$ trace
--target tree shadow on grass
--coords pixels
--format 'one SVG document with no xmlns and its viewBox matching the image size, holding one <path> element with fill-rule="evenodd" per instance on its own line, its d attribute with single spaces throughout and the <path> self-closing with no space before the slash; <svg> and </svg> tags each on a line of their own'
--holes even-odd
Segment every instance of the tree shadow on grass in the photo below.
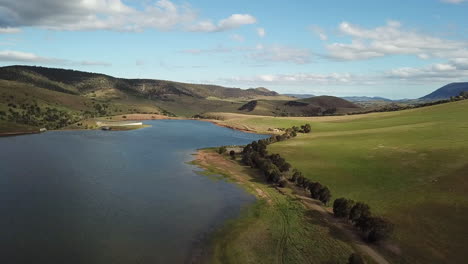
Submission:
<svg viewBox="0 0 468 264">
<path fill-rule="evenodd" d="M 345 233 L 338 227 L 328 222 L 329 220 L 322 213 L 314 210 L 308 209 L 305 214 L 307 218 L 308 221 L 314 225 L 317 225 L 327 229 L 328 230 L 328 234 L 333 238 L 347 243 L 351 242 L 351 241 Z"/>
</svg>

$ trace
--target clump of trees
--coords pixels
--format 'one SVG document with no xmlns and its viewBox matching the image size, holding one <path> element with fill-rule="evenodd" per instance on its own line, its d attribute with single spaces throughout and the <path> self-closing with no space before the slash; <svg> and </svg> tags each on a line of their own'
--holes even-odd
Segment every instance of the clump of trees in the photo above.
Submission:
<svg viewBox="0 0 468 264">
<path fill-rule="evenodd" d="M 295 126 L 284 130 L 284 134 L 273 136 L 269 138 L 255 141 L 245 146 L 242 152 L 242 162 L 250 167 L 260 169 L 267 181 L 276 184 L 281 187 L 286 187 L 288 184 L 288 180 L 300 187 L 304 188 L 305 191 L 309 190 L 312 198 L 319 200 L 326 204 L 329 202 L 332 196 L 330 191 L 327 187 L 315 182 L 310 182 L 300 171 L 292 168 L 291 164 L 278 154 L 273 154 L 269 155 L 267 151 L 267 146 L 271 144 L 289 139 L 297 136 L 297 133 L 311 133 L 311 126 L 307 124 L 300 127 Z"/>
<path fill-rule="evenodd" d="M 286 187 L 290 182 L 310 193 L 311 198 L 321 201 L 324 204 L 328 204 L 332 196 L 331 192 L 328 187 L 318 182 L 313 182 L 304 176 L 302 172 L 294 168 L 282 157 L 278 154 L 269 154 L 266 147 L 271 144 L 289 139 L 297 136 L 297 133 L 310 133 L 312 130 L 310 124 L 306 124 L 299 127 L 294 127 L 283 130 L 285 134 L 272 136 L 266 139 L 255 141 L 245 146 L 242 151 L 242 162 L 246 165 L 260 170 L 268 182 L 276 184 L 281 187 Z M 352 223 L 356 228 L 360 230 L 365 240 L 371 243 L 380 241 L 389 237 L 393 231 L 393 225 L 387 220 L 381 217 L 376 217 L 372 216 L 369 205 L 361 202 L 356 202 L 350 199 L 342 198 L 337 198 L 333 204 L 333 212 L 336 217 L 346 219 Z M 349 263 L 364 263 L 361 257 L 353 254 L 349 259 Z M 225 147 L 220 147 L 218 151 L 221 154 L 226 152 Z M 231 157 L 235 157 L 235 151 L 230 152 Z"/>
<path fill-rule="evenodd" d="M 229 153 L 229 154 L 232 160 L 233 158 L 233 161 L 236 157 L 236 152 L 233 150 L 232 149 Z"/>
<path fill-rule="evenodd" d="M 42 108 L 35 103 L 32 104 L 24 103 L 20 105 L 15 105 L 11 104 L 9 108 L 7 113 L 3 112 L 2 119 L 5 119 L 11 122 L 23 124 L 33 126 L 42 126 L 48 129 L 57 129 L 74 123 L 80 120 L 80 116 L 74 115 L 67 111 L 55 108 L 48 107 Z"/>
<path fill-rule="evenodd" d="M 227 152 L 227 148 L 224 146 L 222 146 L 218 148 L 218 152 L 219 154 L 223 154 Z"/>
<path fill-rule="evenodd" d="M 370 207 L 366 204 L 361 202 L 357 202 L 357 203 L 352 200 L 344 198 L 339 198 L 334 201 L 333 206 L 333 210 L 335 217 L 347 219 L 358 229 L 362 232 L 363 237 L 370 243 L 378 242 L 387 238 L 392 234 L 393 230 L 393 225 L 387 220 L 381 217 L 373 217 L 371 213 Z"/>
</svg>

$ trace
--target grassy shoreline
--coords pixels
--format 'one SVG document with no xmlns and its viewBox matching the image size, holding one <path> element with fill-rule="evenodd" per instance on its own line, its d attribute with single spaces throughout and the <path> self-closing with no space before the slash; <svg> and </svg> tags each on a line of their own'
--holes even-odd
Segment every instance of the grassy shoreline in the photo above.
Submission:
<svg viewBox="0 0 468 264">
<path fill-rule="evenodd" d="M 354 200 L 368 203 L 375 214 L 385 217 L 395 224 L 395 232 L 390 245 L 383 253 L 395 263 L 461 263 L 468 257 L 464 246 L 468 243 L 466 223 L 468 219 L 467 179 L 468 163 L 466 158 L 468 151 L 468 116 L 466 112 L 468 101 L 459 101 L 450 103 L 395 112 L 377 113 L 352 116 L 313 118 L 280 118 L 220 113 L 216 114 L 225 123 L 235 126 L 247 126 L 259 132 L 265 131 L 269 128 L 297 126 L 306 122 L 311 124 L 313 133 L 306 135 L 300 135 L 295 139 L 270 145 L 267 150 L 272 153 L 278 153 L 312 180 L 321 182 L 328 186 L 335 198 L 346 197 Z"/>
<path fill-rule="evenodd" d="M 191 163 L 206 170 L 208 175 L 216 174 L 225 177 L 250 193 L 256 196 L 257 201 L 243 210 L 239 218 L 230 221 L 222 228 L 214 233 L 209 244 L 209 255 L 204 257 L 202 263 L 346 263 L 347 259 L 351 253 L 360 251 L 350 238 L 334 225 L 329 223 L 329 219 L 321 214 L 305 206 L 289 188 L 277 188 L 266 183 L 257 170 L 249 167 L 242 166 L 238 161 L 234 161 L 227 157 L 217 154 L 214 149 L 198 150 L 196 159 Z M 367 263 L 376 263 L 367 256 Z"/>
</svg>

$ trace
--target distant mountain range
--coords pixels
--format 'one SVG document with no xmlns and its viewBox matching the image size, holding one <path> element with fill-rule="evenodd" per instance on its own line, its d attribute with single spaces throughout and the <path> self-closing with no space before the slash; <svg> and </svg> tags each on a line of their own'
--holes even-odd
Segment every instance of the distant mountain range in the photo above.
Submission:
<svg viewBox="0 0 468 264">
<path fill-rule="evenodd" d="M 449 99 L 451 98 L 449 97 L 461 95 L 459 94 L 464 91 L 468 91 L 468 82 L 461 82 L 457 83 L 450 83 L 425 96 L 420 98 L 422 100 L 436 100 Z"/>
</svg>

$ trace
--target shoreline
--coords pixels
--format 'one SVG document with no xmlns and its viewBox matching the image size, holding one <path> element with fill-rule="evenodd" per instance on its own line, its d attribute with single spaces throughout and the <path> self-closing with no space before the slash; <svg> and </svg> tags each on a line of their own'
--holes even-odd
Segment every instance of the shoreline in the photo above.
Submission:
<svg viewBox="0 0 468 264">
<path fill-rule="evenodd" d="M 272 243 L 269 238 L 248 237 L 250 232 L 258 232 L 252 226 L 256 226 L 259 219 L 263 228 L 265 224 L 261 216 L 266 210 L 268 218 L 278 217 L 275 221 L 270 222 L 266 229 L 267 237 L 278 235 L 270 231 L 280 227 L 281 231 L 279 244 L 271 248 L 272 252 L 279 247 L 284 259 L 284 254 L 295 247 L 294 240 L 303 241 L 303 237 L 297 238 L 294 234 L 297 228 L 303 230 L 308 229 L 310 225 L 307 221 L 322 222 L 318 224 L 328 230 L 321 236 L 329 236 L 330 229 L 341 234 L 337 242 L 336 237 L 331 236 L 333 243 L 327 250 L 335 248 L 340 249 L 342 253 L 348 251 L 348 255 L 334 256 L 338 258 L 347 259 L 350 253 L 359 252 L 370 263 L 389 264 L 385 257 L 379 253 L 379 247 L 362 242 L 360 236 L 347 223 L 334 218 L 331 208 L 324 206 L 319 202 L 308 197 L 306 193 L 293 186 L 282 188 L 269 185 L 256 170 L 240 165 L 238 159 L 232 160 L 225 156 L 218 154 L 213 148 L 198 150 L 192 163 L 204 170 L 209 174 L 218 174 L 226 178 L 257 198 L 252 204 L 245 206 L 238 217 L 229 220 L 219 229 L 214 231 L 208 238 L 208 244 L 204 245 L 204 260 L 208 260 L 208 263 L 224 263 L 219 260 L 231 254 L 232 247 L 235 251 L 242 247 L 231 241 L 236 235 L 240 237 L 247 237 L 241 244 L 254 242 L 264 244 Z M 311 255 L 320 254 L 320 250 L 313 247 L 302 248 Z M 262 252 L 248 252 L 256 254 L 257 258 L 261 259 L 265 257 Z M 295 228 L 284 231 L 285 225 L 295 226 Z M 298 219 L 302 219 L 297 225 L 290 224 Z M 312 237 L 320 237 L 320 233 L 313 233 Z M 303 218 L 306 214 L 314 216 Z M 237 256 L 232 256 L 236 262 Z M 291 239 L 290 243 L 284 242 Z M 289 210 L 294 207 L 297 210 Z M 288 237 L 285 241 L 283 236 Z M 290 213 L 285 214 L 284 210 Z M 341 243 L 345 242 L 346 246 Z"/>
<path fill-rule="evenodd" d="M 108 120 L 117 121 L 138 121 L 161 120 L 192 120 L 197 121 L 208 122 L 218 126 L 227 128 L 247 133 L 259 134 L 259 132 L 257 131 L 244 128 L 241 128 L 221 123 L 219 120 L 211 119 L 190 118 L 182 117 L 173 117 L 161 115 L 149 114 L 126 114 L 122 115 L 104 117 L 100 118 L 83 120 L 78 122 L 82 122 L 100 119 L 110 121 Z M 8 132 L 0 132 L 0 137 L 20 136 L 21 135 L 37 134 L 44 133 L 40 131 L 12 131 Z M 78 131 L 95 130 L 99 130 L 99 128 L 70 128 L 64 127 L 66 128 L 49 130 L 47 131 Z M 142 127 L 127 129 L 113 129 L 113 131 L 121 131 L 136 130 L 141 129 L 147 127 L 144 123 Z M 128 118 L 121 118 L 125 116 Z"/>
<path fill-rule="evenodd" d="M 12 132 L 0 132 L 0 137 L 10 137 L 23 135 L 38 134 L 43 133 L 44 132 L 36 131 L 14 131 Z"/>
</svg>

